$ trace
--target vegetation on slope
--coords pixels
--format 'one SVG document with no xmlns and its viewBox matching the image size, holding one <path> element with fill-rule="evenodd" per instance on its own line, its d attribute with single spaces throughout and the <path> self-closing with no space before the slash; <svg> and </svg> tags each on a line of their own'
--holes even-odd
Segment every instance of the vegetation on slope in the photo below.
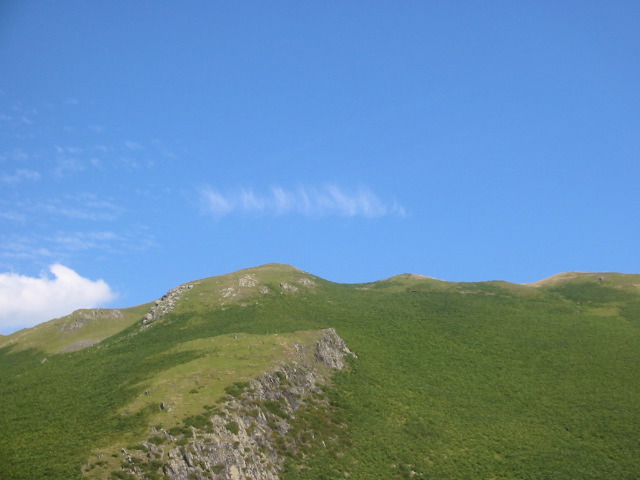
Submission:
<svg viewBox="0 0 640 480">
<path fill-rule="evenodd" d="M 99 342 L 119 332 L 137 322 L 150 309 L 150 304 L 124 309 L 84 309 L 76 311 L 69 315 L 41 324 L 29 329 L 25 329 L 0 339 L 0 347 L 13 345 L 15 350 L 36 349 L 49 354 L 82 349 Z"/>
<path fill-rule="evenodd" d="M 637 375 L 640 357 L 640 276 L 585 274 L 532 287 L 497 282 L 458 284 L 406 276 L 364 285 L 341 285 L 327 282 L 289 267 L 267 266 L 198 282 L 173 311 L 143 330 L 138 322 L 98 345 L 80 351 L 51 355 L 35 348 L 18 350 L 15 345 L 0 349 L 0 392 L 4 409 L 0 421 L 0 470 L 7 479 L 71 479 L 80 477 L 80 467 L 100 446 L 125 444 L 146 436 L 150 425 L 158 420 L 157 396 L 144 405 L 144 391 L 154 392 L 176 372 L 198 364 L 217 352 L 204 347 L 235 339 L 260 339 L 277 334 L 296 338 L 296 332 L 333 327 L 357 355 L 349 371 L 336 374 L 330 394 L 332 414 L 350 427 L 324 436 L 306 455 L 289 458 L 285 479 L 346 478 L 470 478 L 567 479 L 638 478 L 639 472 L 640 383 Z M 215 384 L 195 374 L 199 382 L 180 414 L 188 415 L 217 400 L 217 390 L 256 373 L 241 369 Z M 298 420 L 301 424 L 332 425 L 318 420 L 325 413 L 311 412 Z M 236 359 L 261 367 L 264 361 L 254 361 L 251 348 L 238 351 Z M 237 287 L 243 278 L 246 289 Z"/>
</svg>

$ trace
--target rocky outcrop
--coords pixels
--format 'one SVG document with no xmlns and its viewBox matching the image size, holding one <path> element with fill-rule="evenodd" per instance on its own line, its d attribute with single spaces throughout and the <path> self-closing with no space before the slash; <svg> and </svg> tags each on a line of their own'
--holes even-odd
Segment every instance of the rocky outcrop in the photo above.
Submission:
<svg viewBox="0 0 640 480">
<path fill-rule="evenodd" d="M 279 284 L 283 291 L 294 292 L 296 292 L 298 289 L 299 288 L 295 286 L 285 282 Z"/>
<path fill-rule="evenodd" d="M 185 284 L 170 290 L 162 297 L 158 300 L 155 301 L 151 309 L 143 318 L 143 326 L 145 326 L 170 312 L 174 309 L 176 303 L 182 295 L 185 292 L 193 288 L 195 284 Z"/>
<path fill-rule="evenodd" d="M 350 351 L 346 345 L 343 339 L 336 334 L 335 330 L 330 329 L 325 331 L 326 332 L 315 345 L 315 358 L 317 362 L 325 364 L 334 369 L 343 369 L 345 365 L 344 359 L 345 355 L 349 355 L 354 356 L 353 352 Z"/>
<path fill-rule="evenodd" d="M 301 287 L 311 289 L 317 285 L 312 279 L 305 277 L 300 278 L 294 281 L 299 285 L 295 285 L 293 279 L 289 282 L 280 282 L 275 286 L 270 287 L 261 282 L 258 276 L 251 274 L 245 274 L 230 284 L 226 284 L 218 290 L 220 303 L 226 305 L 231 302 L 236 303 L 247 300 L 253 294 L 258 292 L 264 295 L 277 292 L 281 294 L 299 292 Z M 246 306 L 246 303 L 238 303 L 242 306 Z"/>
<path fill-rule="evenodd" d="M 315 286 L 315 282 L 308 278 L 304 277 L 300 279 L 299 278 L 298 283 L 307 287 L 311 287 Z"/>
<path fill-rule="evenodd" d="M 323 388 L 333 370 L 345 368 L 344 356 L 355 356 L 332 328 L 323 331 L 315 345 L 293 344 L 294 351 L 291 360 L 247 383 L 237 383 L 227 388 L 228 399 L 207 415 L 201 415 L 185 421 L 185 426 L 168 430 L 154 430 L 149 440 L 143 443 L 145 453 L 124 452 L 123 471 L 139 479 L 156 478 L 160 473 L 172 480 L 237 480 L 249 478 L 256 480 L 275 480 L 279 478 L 288 455 L 301 453 L 316 436 L 309 428 L 301 427 L 296 416 L 302 411 L 329 408 L 329 401 L 322 398 Z"/>
<path fill-rule="evenodd" d="M 66 321 L 61 325 L 60 330 L 61 333 L 68 333 L 77 331 L 89 323 L 99 320 L 112 319 L 120 319 L 124 316 L 121 311 L 116 309 L 113 310 L 98 309 L 94 310 L 80 310 L 64 318 Z"/>
<path fill-rule="evenodd" d="M 240 287 L 249 288 L 253 287 L 259 284 L 259 281 L 255 276 L 251 275 L 245 275 L 239 279 L 238 283 Z"/>
</svg>

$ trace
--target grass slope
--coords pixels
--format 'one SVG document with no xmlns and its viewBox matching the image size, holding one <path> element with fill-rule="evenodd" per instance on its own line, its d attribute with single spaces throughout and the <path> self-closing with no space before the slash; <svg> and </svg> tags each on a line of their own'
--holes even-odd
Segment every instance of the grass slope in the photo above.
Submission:
<svg viewBox="0 0 640 480">
<path fill-rule="evenodd" d="M 640 275 L 578 274 L 529 287 L 497 282 L 458 284 L 405 275 L 370 284 L 344 285 L 330 283 L 288 266 L 270 265 L 196 282 L 172 312 L 143 331 L 137 322 L 98 345 L 81 351 L 51 355 L 44 346 L 18 349 L 19 342 L 0 348 L 0 396 L 4 405 L 0 421 L 0 472 L 4 479 L 79 479 L 80 466 L 99 449 L 138 441 L 148 435 L 149 426 L 164 421 L 165 427 L 217 400 L 225 385 L 249 377 L 286 354 L 286 344 L 319 329 L 333 326 L 357 355 L 349 371 L 335 375 L 331 397 L 334 411 L 350 428 L 326 434 L 312 456 L 292 458 L 287 465 L 286 479 L 350 478 L 409 478 L 628 479 L 640 477 L 640 384 L 638 373 L 640 354 Z M 173 416 L 159 417 L 157 401 L 175 401 Z M 205 375 L 205 366 L 219 368 L 224 374 Z"/>
<path fill-rule="evenodd" d="M 140 305 L 140 306 L 117 310 L 107 309 L 84 309 L 76 311 L 69 315 L 36 326 L 32 328 L 22 330 L 0 339 L 0 347 L 14 345 L 16 349 L 36 349 L 50 354 L 81 349 L 83 345 L 96 343 L 121 331 L 139 320 L 149 309 L 151 304 Z"/>
</svg>

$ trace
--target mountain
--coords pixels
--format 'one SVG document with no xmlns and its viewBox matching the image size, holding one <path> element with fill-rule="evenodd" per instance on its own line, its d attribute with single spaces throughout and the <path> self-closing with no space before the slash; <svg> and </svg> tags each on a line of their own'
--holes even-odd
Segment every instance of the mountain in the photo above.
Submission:
<svg viewBox="0 0 640 480">
<path fill-rule="evenodd" d="M 217 479 L 422 478 L 615 479 L 640 477 L 640 381 L 640 275 L 567 272 L 527 286 L 501 282 L 451 283 L 408 273 L 366 284 L 336 284 L 287 265 L 272 264 L 191 282 L 177 287 L 154 302 L 130 308 L 85 310 L 0 338 L 0 479 Z"/>
</svg>

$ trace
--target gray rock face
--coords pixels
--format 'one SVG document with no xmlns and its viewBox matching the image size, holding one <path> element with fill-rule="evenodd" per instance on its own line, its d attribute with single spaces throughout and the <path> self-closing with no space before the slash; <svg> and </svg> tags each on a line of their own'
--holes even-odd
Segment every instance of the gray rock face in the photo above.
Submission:
<svg viewBox="0 0 640 480">
<path fill-rule="evenodd" d="M 259 284 L 259 280 L 252 275 L 246 275 L 242 277 L 241 277 L 238 282 L 240 287 L 248 288 L 253 287 Z"/>
<path fill-rule="evenodd" d="M 163 316 L 173 310 L 177 301 L 182 295 L 185 292 L 193 288 L 194 284 L 185 284 L 187 285 L 182 285 L 170 290 L 162 297 L 158 300 L 156 300 L 150 311 L 143 317 L 143 327 Z"/>
<path fill-rule="evenodd" d="M 291 292 L 295 292 L 298 291 L 298 287 L 295 286 L 285 282 L 279 284 L 283 291 Z"/>
<path fill-rule="evenodd" d="M 307 287 L 311 287 L 315 285 L 315 284 L 312 279 L 306 278 L 302 278 L 298 280 L 298 284 L 299 283 Z"/>
<path fill-rule="evenodd" d="M 91 310 L 87 311 L 85 310 L 76 312 L 66 317 L 67 321 L 62 324 L 60 328 L 61 333 L 77 331 L 87 324 L 97 320 L 112 319 L 119 319 L 123 317 L 122 311 L 116 309 L 112 310 L 106 310 L 98 309 L 96 310 Z"/>
<path fill-rule="evenodd" d="M 347 347 L 343 339 L 337 335 L 334 329 L 328 329 L 323 337 L 316 343 L 315 350 L 315 355 L 316 361 L 323 363 L 334 369 L 342 369 L 345 365 L 344 360 L 345 355 L 356 356 Z"/>
<path fill-rule="evenodd" d="M 294 345 L 295 352 L 291 361 L 285 363 L 251 381 L 243 392 L 229 397 L 220 408 L 220 413 L 210 416 L 208 426 L 197 429 L 190 426 L 190 435 L 173 436 L 164 430 L 152 432 L 167 437 L 168 444 L 156 445 L 144 442 L 147 451 L 145 461 L 162 462 L 164 475 L 173 480 L 237 480 L 249 478 L 256 480 L 278 480 L 282 472 L 285 460 L 285 450 L 296 450 L 300 442 L 290 431 L 297 411 L 307 405 L 307 400 L 315 393 L 321 393 L 321 385 L 328 380 L 329 369 L 341 369 L 345 367 L 344 357 L 353 354 L 333 329 L 323 330 L 321 339 L 314 346 Z M 129 452 L 124 458 L 132 467 L 124 469 L 137 478 L 145 479 L 144 470 L 139 467 L 141 459 L 131 458 L 133 454 Z"/>
</svg>

